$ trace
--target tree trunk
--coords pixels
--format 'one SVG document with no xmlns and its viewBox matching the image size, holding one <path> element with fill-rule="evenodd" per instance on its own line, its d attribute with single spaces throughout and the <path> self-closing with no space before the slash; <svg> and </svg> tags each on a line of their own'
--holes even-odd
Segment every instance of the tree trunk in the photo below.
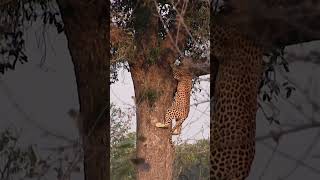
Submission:
<svg viewBox="0 0 320 180">
<path fill-rule="evenodd" d="M 83 142 L 85 180 L 105 180 L 109 179 L 109 153 L 110 139 L 109 130 L 110 126 L 109 115 L 106 111 L 109 110 L 109 87 L 109 30 L 108 1 L 102 0 L 98 0 L 93 3 L 89 3 L 77 0 L 58 0 L 58 4 L 61 12 L 65 28 L 65 33 L 68 40 L 68 45 L 75 70 L 80 108 L 80 114 L 83 120 L 80 132 Z"/>
<path fill-rule="evenodd" d="M 169 37 L 162 40 L 159 36 L 159 18 L 153 14 L 157 10 L 154 2 L 145 0 L 138 2 L 133 13 L 134 21 L 133 23 L 136 31 L 135 36 L 135 42 L 136 48 L 134 58 L 129 61 L 130 69 L 133 81 L 135 93 L 135 99 L 137 119 L 137 156 L 132 160 L 136 167 L 138 180 L 173 180 L 173 171 L 174 149 L 171 143 L 171 128 L 164 129 L 155 127 L 156 122 L 164 123 L 165 119 L 165 114 L 167 110 L 173 103 L 177 85 L 177 83 L 172 74 L 170 65 L 179 55 L 175 45 L 180 48 L 184 47 L 186 42 L 187 32 L 181 30 L 176 40 L 177 44 L 173 44 Z M 178 8 L 181 8 L 183 1 L 176 4 Z M 177 29 L 174 29 L 172 34 L 176 34 Z"/>
<path fill-rule="evenodd" d="M 169 141 L 171 134 L 169 129 L 163 129 L 155 127 L 156 122 L 164 122 L 164 117 L 167 109 L 171 106 L 176 88 L 176 83 L 168 69 L 154 65 L 148 68 L 136 66 L 131 66 L 131 71 L 135 92 L 135 98 L 137 110 L 137 157 L 132 161 L 136 164 L 137 174 L 137 179 L 142 180 L 149 180 L 153 179 L 162 180 L 172 180 L 173 168 L 174 150 Z"/>
</svg>

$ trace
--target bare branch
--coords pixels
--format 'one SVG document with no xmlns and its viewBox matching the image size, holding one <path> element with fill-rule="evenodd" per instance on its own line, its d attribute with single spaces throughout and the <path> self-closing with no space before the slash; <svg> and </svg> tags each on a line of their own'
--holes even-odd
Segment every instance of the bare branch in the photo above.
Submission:
<svg viewBox="0 0 320 180">
<path fill-rule="evenodd" d="M 315 173 L 320 174 L 320 169 L 318 169 L 308 164 L 302 160 L 300 160 L 289 154 L 278 149 L 277 148 L 276 153 L 285 158 L 293 161 L 300 164 L 302 166 L 311 171 Z M 260 144 L 264 145 L 265 147 L 270 149 L 273 150 L 273 146 L 269 144 L 264 142 L 260 142 Z"/>
<path fill-rule="evenodd" d="M 282 130 L 278 132 L 271 131 L 269 134 L 264 135 L 257 137 L 256 136 L 256 141 L 261 141 L 273 138 L 273 139 L 278 140 L 283 136 L 288 135 L 293 133 L 297 133 L 303 131 L 315 128 L 319 128 L 320 126 L 320 122 L 313 122 L 315 123 L 311 123 L 298 126 L 297 127 L 286 130 Z"/>
</svg>

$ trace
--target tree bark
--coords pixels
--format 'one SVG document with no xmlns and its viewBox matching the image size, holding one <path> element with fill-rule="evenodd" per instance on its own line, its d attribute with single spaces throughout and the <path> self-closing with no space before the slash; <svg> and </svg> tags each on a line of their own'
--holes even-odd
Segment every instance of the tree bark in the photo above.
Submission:
<svg viewBox="0 0 320 180">
<path fill-rule="evenodd" d="M 163 129 L 155 127 L 156 122 L 163 122 L 166 111 L 172 103 L 176 87 L 175 80 L 169 74 L 168 69 L 160 68 L 158 66 L 154 66 L 147 68 L 136 66 L 131 66 L 131 71 L 135 92 L 137 120 L 137 157 L 132 161 L 135 163 L 137 171 L 137 179 L 142 180 L 148 180 L 152 179 L 163 180 L 172 180 L 173 168 L 174 150 L 169 141 L 171 134 L 169 129 Z"/>
<path fill-rule="evenodd" d="M 153 2 L 146 1 L 138 3 L 136 9 L 133 13 L 136 18 L 135 27 L 137 31 L 135 39 L 137 50 L 134 58 L 129 64 L 134 86 L 137 121 L 137 152 L 136 157 L 131 160 L 136 165 L 137 175 L 137 179 L 142 180 L 149 180 L 153 179 L 162 180 L 172 180 L 173 168 L 174 150 L 170 143 L 171 136 L 170 129 L 157 128 L 155 125 L 158 121 L 163 123 L 166 111 L 172 103 L 176 88 L 176 84 L 170 71 L 169 63 L 173 53 L 167 53 L 168 57 L 163 55 L 163 49 L 159 43 L 158 33 L 159 27 L 158 17 L 149 14 L 146 12 L 156 12 L 156 8 Z M 160 53 L 155 56 L 151 57 L 151 52 L 159 48 Z M 138 20 L 145 18 L 144 24 Z"/>
<path fill-rule="evenodd" d="M 74 66 L 77 84 L 80 109 L 80 114 L 83 118 L 82 127 L 79 132 L 82 136 L 84 156 L 84 168 L 86 180 L 106 180 L 110 178 L 109 167 L 109 155 L 110 137 L 109 130 L 110 126 L 109 115 L 109 99 L 109 47 L 109 30 L 108 1 L 102 0 L 97 0 L 90 3 L 85 1 L 73 0 L 58 0 L 58 4 L 61 12 L 66 34 L 68 41 L 68 45 Z"/>
<path fill-rule="evenodd" d="M 179 55 L 177 48 L 183 49 L 186 43 L 187 32 L 183 30 L 179 30 L 179 36 L 174 38 L 178 38 L 173 42 L 167 37 L 161 41 L 158 35 L 159 29 L 159 18 L 151 13 L 157 12 L 154 1 L 145 1 L 138 3 L 133 14 L 136 20 L 134 24 L 136 32 L 135 37 L 136 53 L 134 59 L 129 61 L 129 64 L 134 86 L 137 121 L 137 157 L 132 160 L 136 165 L 137 173 L 137 179 L 142 180 L 169 180 L 173 179 L 173 171 L 174 149 L 171 143 L 171 129 L 158 128 L 154 125 L 158 122 L 164 123 L 165 114 L 167 110 L 173 103 L 177 85 L 177 81 L 173 77 L 172 71 L 170 65 Z M 177 4 L 177 8 L 181 8 L 183 2 L 182 1 Z M 173 28 L 172 34 L 176 34 L 176 29 Z M 195 64 L 195 68 L 199 68 L 199 64 Z M 145 12 L 144 16 L 140 15 Z M 148 11 L 150 13 L 148 18 Z"/>
</svg>

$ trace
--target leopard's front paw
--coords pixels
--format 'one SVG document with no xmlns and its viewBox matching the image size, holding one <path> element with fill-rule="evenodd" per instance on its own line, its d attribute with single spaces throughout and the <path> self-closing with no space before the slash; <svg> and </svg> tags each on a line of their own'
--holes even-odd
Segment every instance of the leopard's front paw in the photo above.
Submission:
<svg viewBox="0 0 320 180">
<path fill-rule="evenodd" d="M 156 127 L 161 128 L 168 128 L 168 125 L 158 122 L 156 123 Z"/>
</svg>

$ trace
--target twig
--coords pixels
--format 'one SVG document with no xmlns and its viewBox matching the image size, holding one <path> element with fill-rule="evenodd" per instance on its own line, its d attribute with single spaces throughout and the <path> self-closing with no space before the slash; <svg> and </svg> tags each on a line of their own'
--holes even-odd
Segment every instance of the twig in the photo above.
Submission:
<svg viewBox="0 0 320 180">
<path fill-rule="evenodd" d="M 290 134 L 295 133 L 302 131 L 307 130 L 314 128 L 318 128 L 320 127 L 320 123 L 316 122 L 312 123 L 306 124 L 287 130 L 283 130 L 279 132 L 270 133 L 265 135 L 260 136 L 256 138 L 256 141 L 263 141 L 272 138 L 279 138 L 279 140 L 282 136 Z"/>
</svg>

